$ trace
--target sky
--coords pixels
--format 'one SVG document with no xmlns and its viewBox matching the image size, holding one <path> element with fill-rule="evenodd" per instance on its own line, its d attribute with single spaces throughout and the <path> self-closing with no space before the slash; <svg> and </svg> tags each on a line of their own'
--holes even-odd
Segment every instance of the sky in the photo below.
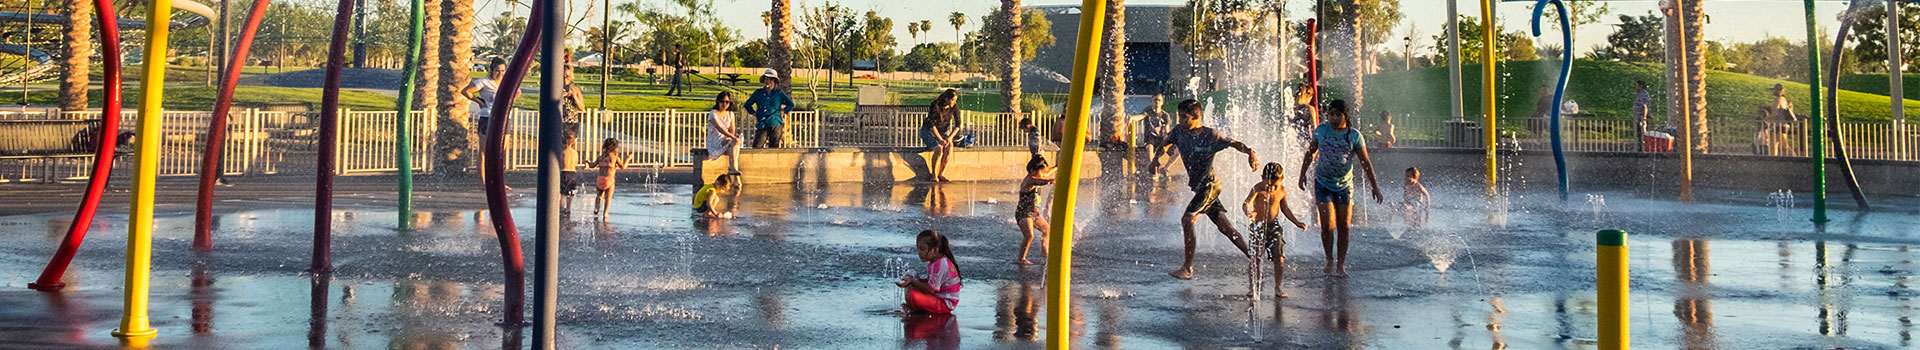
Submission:
<svg viewBox="0 0 1920 350">
<path fill-rule="evenodd" d="M 919 42 L 956 40 L 956 30 L 945 21 L 948 13 L 964 12 L 970 18 L 963 31 L 977 30 L 979 17 L 999 7 L 999 0 L 790 0 L 796 9 L 835 3 L 860 11 L 872 10 L 895 21 L 895 36 L 902 52 Z M 1803 3 L 1798 0 L 1712 0 L 1706 2 L 1705 9 L 1711 20 L 1706 29 L 1707 39 L 1737 42 L 1755 41 L 1770 36 L 1785 37 L 1797 42 L 1805 39 Z M 1396 36 L 1404 36 L 1411 27 L 1419 36 L 1414 41 L 1415 51 L 1430 50 L 1431 36 L 1437 34 L 1446 18 L 1446 0 L 1400 0 L 1404 17 L 1400 27 L 1395 29 Z M 766 36 L 766 30 L 759 15 L 770 6 L 770 0 L 714 0 L 722 21 L 739 30 L 749 40 Z M 1599 23 L 1579 27 L 1574 47 L 1580 52 L 1589 51 L 1594 45 L 1603 44 L 1619 14 L 1641 15 L 1657 9 L 1656 0 L 1610 1 L 1612 13 Z M 1531 1 L 1498 4 L 1499 16 L 1509 30 L 1523 30 L 1529 25 Z M 1816 17 L 1820 26 L 1828 31 L 1837 26 L 1836 16 L 1847 4 L 1842 0 L 1819 0 Z M 587 15 L 581 27 L 597 26 L 604 6 L 575 0 L 572 4 L 576 22 Z M 507 7 L 507 0 L 476 0 L 482 22 L 489 20 Z M 935 29 L 915 40 L 905 28 L 905 22 L 931 19 Z M 1060 5 L 1080 5 L 1080 0 L 1027 0 L 1022 3 L 1027 6 Z M 1153 5 L 1181 5 L 1184 0 L 1129 0 L 1128 6 Z M 1312 1 L 1292 0 L 1288 7 L 1291 14 L 1308 14 Z M 1478 1 L 1460 0 L 1458 6 L 1460 13 L 1478 16 Z M 615 4 L 633 2 L 664 7 L 673 6 L 669 0 L 614 0 Z M 1544 28 L 1548 37 L 1557 37 L 1557 25 Z M 1536 43 L 1557 42 L 1557 39 L 1542 39 Z M 515 12 L 525 15 L 523 7 Z M 621 14 L 615 13 L 615 20 L 620 20 Z"/>
</svg>

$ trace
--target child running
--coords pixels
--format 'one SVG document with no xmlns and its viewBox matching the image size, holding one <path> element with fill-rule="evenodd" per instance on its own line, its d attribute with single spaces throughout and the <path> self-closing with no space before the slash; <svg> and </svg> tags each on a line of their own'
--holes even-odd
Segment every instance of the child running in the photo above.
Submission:
<svg viewBox="0 0 1920 350">
<path fill-rule="evenodd" d="M 579 178 L 576 170 L 579 164 L 578 150 L 575 145 L 577 140 L 577 131 L 573 129 L 568 129 L 563 132 L 562 140 L 565 146 L 562 155 L 560 178 L 560 190 L 564 199 L 561 203 L 561 213 L 570 213 L 573 200 L 579 186 Z"/>
<path fill-rule="evenodd" d="M 905 302 L 901 305 L 905 312 L 921 312 L 937 314 L 950 314 L 958 301 L 957 294 L 962 288 L 961 277 L 947 237 L 933 230 L 926 230 L 919 233 L 916 240 L 916 249 L 919 259 L 928 263 L 925 277 L 903 276 L 901 282 L 895 283 L 906 290 Z"/>
<path fill-rule="evenodd" d="M 1259 163 L 1256 152 L 1242 143 L 1229 138 L 1211 128 L 1202 125 L 1201 103 L 1188 98 L 1177 106 L 1182 128 L 1171 134 L 1169 142 L 1176 146 L 1189 178 L 1189 186 L 1195 193 L 1181 218 L 1185 247 L 1184 263 L 1179 269 L 1169 273 L 1173 278 L 1185 280 L 1192 278 L 1192 268 L 1196 239 L 1194 231 L 1194 224 L 1199 214 L 1206 214 L 1221 233 L 1229 238 L 1243 254 L 1251 258 L 1251 253 L 1239 234 L 1225 215 L 1225 210 L 1219 202 L 1220 185 L 1212 170 L 1214 156 L 1219 152 L 1229 148 L 1248 154 L 1250 170 L 1259 171 Z"/>
<path fill-rule="evenodd" d="M 1428 218 L 1428 212 L 1431 205 L 1430 194 L 1420 181 L 1420 170 L 1416 167 L 1409 167 L 1406 171 L 1406 178 L 1403 190 L 1403 199 L 1401 206 L 1409 227 L 1414 229 L 1423 228 Z"/>
<path fill-rule="evenodd" d="M 1282 184 L 1283 172 L 1281 165 L 1275 161 L 1265 165 L 1261 175 L 1261 182 L 1255 184 L 1243 204 L 1243 211 L 1252 221 L 1250 225 L 1251 234 L 1256 237 L 1272 263 L 1274 274 L 1274 285 L 1276 297 L 1283 298 L 1288 297 L 1281 289 L 1285 258 L 1285 243 L 1282 237 L 1282 229 L 1276 211 L 1298 228 L 1304 230 L 1307 226 L 1298 219 L 1285 202 L 1287 194 Z"/>
<path fill-rule="evenodd" d="M 733 217 L 732 205 L 725 205 L 726 210 L 720 210 L 723 206 L 722 195 L 730 196 L 737 193 L 738 185 L 735 175 L 722 174 L 716 177 L 713 183 L 703 186 L 697 190 L 693 198 L 694 213 L 698 218 L 709 219 L 724 219 Z"/>
<path fill-rule="evenodd" d="M 1032 265 L 1027 256 L 1031 244 L 1034 240 L 1036 231 L 1043 235 L 1042 248 L 1043 255 L 1047 249 L 1047 244 L 1044 240 L 1044 235 L 1049 231 L 1050 223 L 1039 215 L 1038 201 L 1042 187 L 1053 184 L 1055 168 L 1050 166 L 1045 158 L 1036 154 L 1031 159 L 1027 166 L 1027 175 L 1019 184 L 1018 201 L 1016 208 L 1015 219 L 1024 237 L 1015 263 L 1022 265 Z"/>
<path fill-rule="evenodd" d="M 1328 259 L 1325 270 L 1329 275 L 1346 277 L 1344 265 L 1349 248 L 1349 233 L 1352 198 L 1352 173 L 1353 163 L 1356 158 L 1364 171 L 1376 203 L 1383 203 L 1382 197 L 1360 132 L 1351 128 L 1348 108 L 1343 100 L 1336 99 L 1329 102 L 1327 113 L 1329 119 L 1314 130 L 1312 141 L 1303 157 L 1299 187 L 1306 190 L 1306 171 L 1310 165 L 1315 169 L 1313 190 L 1316 207 L 1315 211 L 1321 230 L 1324 251 Z M 1336 251 L 1336 229 L 1338 234 Z"/>
<path fill-rule="evenodd" d="M 594 214 L 604 219 L 610 205 L 610 197 L 614 187 L 617 171 L 626 168 L 627 159 L 619 153 L 619 141 L 614 138 L 608 138 L 603 141 L 602 152 L 594 162 L 593 166 L 598 168 L 598 176 L 596 180 L 597 191 Z"/>
</svg>

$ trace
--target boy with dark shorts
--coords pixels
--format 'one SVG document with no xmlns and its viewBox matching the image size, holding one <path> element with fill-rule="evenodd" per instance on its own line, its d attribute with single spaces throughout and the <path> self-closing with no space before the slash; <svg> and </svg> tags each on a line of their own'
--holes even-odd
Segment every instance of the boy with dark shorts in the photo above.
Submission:
<svg viewBox="0 0 1920 350">
<path fill-rule="evenodd" d="M 1283 172 L 1279 163 L 1268 163 L 1262 171 L 1261 182 L 1254 185 L 1242 206 L 1244 213 L 1251 219 L 1250 230 L 1259 249 L 1264 251 L 1273 264 L 1275 296 L 1281 298 L 1288 297 L 1281 289 L 1284 274 L 1285 252 L 1285 243 L 1282 237 L 1282 224 L 1280 220 L 1281 214 L 1296 227 L 1305 230 L 1307 225 L 1300 221 L 1286 203 L 1287 193 L 1281 183 Z M 1257 272 L 1259 260 L 1255 259 L 1252 264 Z M 1256 290 L 1255 299 L 1259 298 Z"/>
<path fill-rule="evenodd" d="M 1169 135 L 1169 142 L 1177 149 L 1189 178 L 1189 187 L 1196 193 L 1186 208 L 1181 220 L 1185 241 L 1185 253 L 1182 267 L 1168 274 L 1177 279 L 1191 279 L 1194 252 L 1196 243 L 1194 225 L 1198 214 L 1206 214 L 1221 233 L 1229 238 L 1242 253 L 1251 257 L 1251 253 L 1239 234 L 1225 215 L 1225 211 L 1218 199 L 1220 185 L 1212 170 L 1214 154 L 1229 148 L 1248 154 L 1250 170 L 1257 171 L 1260 164 L 1256 153 L 1244 144 L 1226 137 L 1210 127 L 1203 126 L 1201 120 L 1201 103 L 1189 98 L 1178 105 L 1180 128 Z"/>
</svg>

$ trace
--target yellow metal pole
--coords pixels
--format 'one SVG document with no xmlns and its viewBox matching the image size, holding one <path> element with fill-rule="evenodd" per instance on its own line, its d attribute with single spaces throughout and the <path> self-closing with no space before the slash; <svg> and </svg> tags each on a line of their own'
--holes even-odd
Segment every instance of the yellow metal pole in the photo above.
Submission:
<svg viewBox="0 0 1920 350">
<path fill-rule="evenodd" d="M 1600 305 L 1598 319 L 1598 332 L 1600 349 L 1606 350 L 1629 349 L 1628 298 L 1628 251 L 1624 243 L 1626 239 L 1626 232 L 1618 230 L 1604 230 L 1597 233 L 1597 292 Z"/>
<path fill-rule="evenodd" d="M 153 0 L 148 8 L 148 35 L 143 55 L 145 73 L 141 85 L 141 104 L 137 128 L 137 161 L 130 214 L 128 242 L 125 267 L 124 314 L 119 326 L 112 334 L 129 346 L 144 347 L 158 332 L 150 326 L 147 311 L 150 273 L 153 207 L 155 196 L 162 114 L 161 106 L 168 38 L 168 26 L 171 7 L 171 0 Z M 115 119 L 119 116 L 103 116 Z"/>
<path fill-rule="evenodd" d="M 1495 54 L 1495 41 L 1493 4 L 1491 0 L 1481 0 L 1481 30 L 1483 67 L 1482 72 L 1483 83 L 1484 139 L 1486 178 L 1486 193 L 1489 198 L 1497 196 L 1497 146 L 1496 82 L 1497 58 Z"/>
<path fill-rule="evenodd" d="M 1081 162 L 1086 145 L 1085 133 L 1088 109 L 1092 99 L 1096 69 L 1095 60 L 1100 49 L 1106 0 L 1083 0 L 1074 63 L 1066 112 L 1061 149 L 1056 159 L 1059 166 L 1051 211 L 1052 225 L 1048 239 L 1054 253 L 1049 254 L 1046 277 L 1047 295 L 1047 349 L 1068 350 L 1072 342 L 1069 336 L 1069 317 L 1073 220 Z"/>
</svg>

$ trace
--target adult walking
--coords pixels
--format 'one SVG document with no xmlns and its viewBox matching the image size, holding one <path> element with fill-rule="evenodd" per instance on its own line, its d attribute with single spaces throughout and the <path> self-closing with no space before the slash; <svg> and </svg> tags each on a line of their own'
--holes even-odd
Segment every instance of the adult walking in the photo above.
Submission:
<svg viewBox="0 0 1920 350">
<path fill-rule="evenodd" d="M 1759 108 L 1756 122 L 1755 153 L 1762 155 L 1797 155 L 1793 148 L 1786 146 L 1792 144 L 1787 132 L 1791 127 L 1791 123 L 1801 119 L 1793 113 L 1793 104 L 1786 98 L 1783 84 L 1776 84 L 1770 89 L 1774 100 L 1770 105 L 1766 105 Z"/>
<path fill-rule="evenodd" d="M 757 119 L 752 141 L 753 148 L 780 148 L 785 141 L 787 132 L 784 115 L 792 110 L 795 104 L 787 93 L 779 88 L 779 73 L 773 69 L 767 69 L 759 79 L 763 86 L 751 93 L 743 107 Z"/>
<path fill-rule="evenodd" d="M 1357 159 L 1365 173 L 1376 203 L 1384 202 L 1379 188 L 1360 132 L 1351 128 L 1350 116 L 1347 104 L 1342 100 L 1336 99 L 1329 102 L 1327 122 L 1315 128 L 1312 141 L 1303 157 L 1298 188 L 1306 189 L 1308 165 L 1313 167 L 1315 211 L 1320 226 L 1324 252 L 1327 258 L 1326 273 L 1335 276 L 1346 276 L 1344 265 L 1349 248 L 1349 233 L 1352 199 L 1352 174 L 1353 162 Z"/>
<path fill-rule="evenodd" d="M 957 105 L 957 90 L 947 89 L 930 104 L 919 133 L 921 138 L 932 154 L 928 162 L 930 180 L 938 182 L 952 182 L 944 175 L 950 159 L 955 139 L 958 133 L 960 121 Z"/>
<path fill-rule="evenodd" d="M 1633 136 L 1634 140 L 1639 140 L 1646 135 L 1647 129 L 1647 119 L 1650 113 L 1651 98 L 1648 89 L 1648 84 L 1643 80 L 1635 80 L 1636 93 L 1632 105 L 1630 106 L 1629 113 L 1634 124 L 1634 128 L 1635 132 Z"/>
</svg>

